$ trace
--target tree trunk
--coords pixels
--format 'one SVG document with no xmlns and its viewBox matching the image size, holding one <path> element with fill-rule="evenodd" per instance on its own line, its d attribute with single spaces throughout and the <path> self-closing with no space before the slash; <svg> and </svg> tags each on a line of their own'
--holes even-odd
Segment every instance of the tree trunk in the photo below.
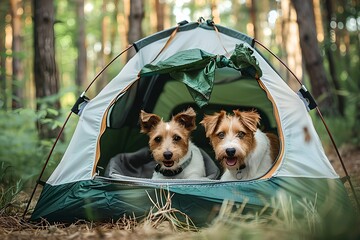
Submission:
<svg viewBox="0 0 360 240">
<path fill-rule="evenodd" d="M 108 37 L 109 21 L 109 17 L 107 16 L 107 12 L 106 8 L 108 0 L 104 0 L 102 6 L 102 12 L 101 33 L 101 51 L 98 52 L 97 63 L 97 72 L 99 72 L 103 69 L 106 64 L 105 56 L 107 51 L 106 46 L 108 42 Z M 104 71 L 99 77 L 96 82 L 96 92 L 99 92 L 106 86 L 107 82 L 107 71 Z"/>
<path fill-rule="evenodd" d="M 295 11 L 290 4 L 290 0 L 282 0 L 280 4 L 281 4 L 281 10 L 282 14 L 281 21 L 281 28 L 280 33 L 281 42 L 280 46 L 283 50 L 285 63 L 294 73 L 299 80 L 302 81 L 303 74 L 301 50 L 299 43 L 299 34 L 298 27 L 296 21 L 296 15 Z M 286 70 L 285 72 L 286 76 L 286 80 L 290 88 L 294 90 L 294 91 L 298 91 L 301 86 L 299 84 L 290 72 Z"/>
<path fill-rule="evenodd" d="M 110 46 L 111 46 L 110 52 L 108 55 L 108 57 L 107 62 L 109 62 L 112 58 L 113 60 L 114 54 L 114 49 L 116 44 L 117 26 L 117 20 L 119 13 L 118 11 L 119 7 L 119 0 L 115 0 L 114 3 L 115 8 L 113 14 L 111 24 L 110 42 Z"/>
<path fill-rule="evenodd" d="M 164 30 L 164 7 L 165 3 L 163 1 L 159 0 L 155 0 L 156 13 L 157 19 L 157 31 L 161 31 Z"/>
<path fill-rule="evenodd" d="M 121 46 L 121 50 L 122 50 L 126 49 L 129 44 L 128 41 L 127 37 L 128 29 L 128 17 L 130 10 L 130 0 L 123 0 L 125 1 L 120 1 L 117 19 L 117 31 L 118 33 Z M 125 63 L 127 59 L 127 54 L 124 54 L 120 56 L 121 61 Z"/>
<path fill-rule="evenodd" d="M 251 0 L 250 3 L 250 13 L 251 21 L 253 29 L 252 28 L 253 33 L 253 35 L 252 33 L 253 38 L 258 39 L 257 28 L 257 18 L 258 20 L 257 13 L 256 4 L 255 0 Z"/>
<path fill-rule="evenodd" d="M 5 30 L 6 23 L 5 20 L 7 12 L 7 6 L 3 6 L 1 7 L 0 8 L 0 108 L 7 110 L 7 103 L 6 82 L 6 58 L 5 51 L 6 53 L 5 43 L 5 39 L 6 35 Z M 7 4 L 6 2 L 4 5 Z"/>
<path fill-rule="evenodd" d="M 21 58 L 20 56 L 21 52 L 22 39 L 21 34 L 22 30 L 21 21 L 21 15 L 19 9 L 22 8 L 21 1 L 17 0 L 10 0 L 11 10 L 11 15 L 12 37 L 12 108 L 15 109 L 22 107 L 23 95 L 22 89 L 24 84 L 23 80 L 24 76 L 24 73 Z"/>
<path fill-rule="evenodd" d="M 217 0 L 212 0 L 211 3 L 211 15 L 215 24 L 220 24 L 221 22 L 220 15 L 218 7 L 219 5 L 219 1 Z"/>
<path fill-rule="evenodd" d="M 231 10 L 231 14 L 234 20 L 233 20 L 235 24 L 235 26 L 233 27 L 237 28 L 236 23 L 238 23 L 241 19 L 241 6 L 239 2 L 240 1 L 234 0 L 231 1 L 232 5 Z M 239 30 L 241 31 L 241 29 L 236 29 Z"/>
<path fill-rule="evenodd" d="M 299 30 L 300 39 L 300 43 L 302 54 L 305 64 L 306 70 L 309 75 L 310 80 L 312 88 L 312 92 L 315 99 L 317 99 L 319 105 L 324 112 L 324 113 L 333 114 L 335 113 L 335 109 L 332 97 L 331 89 L 328 82 L 323 64 L 323 61 L 318 44 L 317 37 L 312 0 L 292 0 L 292 3 L 296 11 L 297 15 L 297 19 Z"/>
<path fill-rule="evenodd" d="M 336 70 L 336 66 L 332 50 L 331 51 L 331 46 L 334 42 L 332 41 L 334 41 L 331 37 L 331 33 L 335 30 L 331 29 L 330 24 L 332 20 L 332 16 L 334 13 L 333 8 L 333 4 L 332 0 L 326 0 L 325 3 L 326 8 L 325 15 L 325 21 L 327 37 L 326 39 L 329 39 L 329 44 L 325 44 L 325 47 L 327 59 L 329 64 L 330 74 L 335 90 L 336 88 L 337 93 L 341 88 L 337 75 Z M 338 109 L 339 112 L 343 117 L 345 113 L 345 101 L 343 96 L 339 94 L 336 94 L 337 97 Z"/>
<path fill-rule="evenodd" d="M 141 24 L 144 17 L 144 8 L 143 1 L 141 0 L 132 0 L 130 3 L 129 25 L 128 38 L 129 45 L 136 41 L 142 38 L 142 28 Z M 127 60 L 134 56 L 136 52 L 135 52 L 134 48 L 132 48 L 127 51 Z"/>
<path fill-rule="evenodd" d="M 87 78 L 87 59 L 86 48 L 85 27 L 84 5 L 84 0 L 77 0 L 76 3 L 76 14 L 77 30 L 76 37 L 77 35 L 77 40 L 76 44 L 77 44 L 78 53 L 76 73 L 76 84 L 79 90 L 81 91 L 85 86 L 85 82 Z"/>
<path fill-rule="evenodd" d="M 34 75 L 36 91 L 36 98 L 41 99 L 45 97 L 57 94 L 59 89 L 58 82 L 58 74 L 55 60 L 54 25 L 54 6 L 52 0 L 33 0 L 34 22 Z M 49 126 L 44 125 L 40 125 L 40 136 L 46 138 L 55 137 L 57 132 L 52 130 Z M 47 108 L 60 109 L 60 103 L 58 100 L 46 103 L 48 104 Z M 41 105 L 37 102 L 37 110 L 41 109 Z M 48 113 L 46 118 L 55 118 Z"/>
</svg>

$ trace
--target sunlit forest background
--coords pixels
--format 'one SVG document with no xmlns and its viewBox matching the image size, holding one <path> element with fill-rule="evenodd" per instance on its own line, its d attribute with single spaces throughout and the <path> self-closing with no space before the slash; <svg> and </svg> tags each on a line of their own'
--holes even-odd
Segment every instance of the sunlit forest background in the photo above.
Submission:
<svg viewBox="0 0 360 240">
<path fill-rule="evenodd" d="M 278 56 L 312 92 L 326 119 L 338 145 L 349 144 L 359 146 L 360 138 L 360 66 L 359 62 L 360 50 L 360 5 L 358 0 L 272 0 L 266 1 L 244 0 L 196 0 L 192 1 L 158 0 L 73 0 L 69 1 L 57 0 L 2 0 L 0 5 L 0 177 L 2 196 L 0 204 L 1 210 L 5 207 L 11 197 L 21 190 L 31 187 L 39 174 L 57 135 L 68 113 L 80 94 L 109 61 L 135 41 L 164 29 L 176 26 L 181 21 L 196 21 L 202 17 L 206 19 L 213 19 L 214 23 L 238 30 L 258 40 Z M 121 69 L 134 52 L 128 51 L 113 63 L 97 80 L 87 93 L 88 97 L 93 98 Z M 65 150 L 77 122 L 77 117 L 73 116 L 70 121 L 53 153 L 44 176 L 45 180 L 57 164 Z M 268 55 L 270 61 L 294 90 L 299 87 L 294 78 L 281 64 Z M 332 146 L 321 123 L 316 113 L 311 113 L 326 150 Z M 315 42 L 307 41 L 314 36 Z"/>
</svg>

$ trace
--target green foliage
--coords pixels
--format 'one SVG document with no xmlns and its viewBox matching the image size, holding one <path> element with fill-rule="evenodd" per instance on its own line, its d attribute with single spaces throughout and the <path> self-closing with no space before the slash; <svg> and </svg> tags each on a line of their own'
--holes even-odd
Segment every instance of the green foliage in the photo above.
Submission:
<svg viewBox="0 0 360 240">
<path fill-rule="evenodd" d="M 360 219 L 357 217 L 348 225 L 341 221 L 344 217 L 343 213 L 337 211 L 334 218 L 327 218 L 320 214 L 320 211 L 316 196 L 315 199 L 311 200 L 305 198 L 301 200 L 295 201 L 288 195 L 281 193 L 271 200 L 273 208 L 271 208 L 267 205 L 259 212 L 249 212 L 245 210 L 246 202 L 240 205 L 229 201 L 224 201 L 217 217 L 210 228 L 204 230 L 202 233 L 203 238 L 220 239 L 353 239 L 359 236 L 358 224 Z M 333 207 L 331 203 L 326 203 L 327 209 L 332 209 Z M 302 217 L 297 213 L 298 209 L 302 212 Z M 194 237 L 189 239 L 199 239 Z"/>
<path fill-rule="evenodd" d="M 2 132 L 0 136 L 0 161 L 11 167 L 13 171 L 12 176 L 16 179 L 21 179 L 24 183 L 29 181 L 29 185 L 34 181 L 40 172 L 48 154 L 54 142 L 54 139 L 40 139 L 39 136 L 37 126 L 39 124 L 49 124 L 54 129 L 63 124 L 61 111 L 53 109 L 47 109 L 45 104 L 38 112 L 30 109 L 21 109 L 10 111 L 0 111 L 0 128 Z M 52 172 L 66 148 L 67 138 L 64 137 L 57 145 L 49 161 L 46 172 Z M 74 124 L 66 130 L 65 134 L 69 139 L 74 128 Z M 56 116 L 55 120 L 48 118 L 49 113 Z M 5 176 L 2 181 L 6 178 Z"/>
<path fill-rule="evenodd" d="M 0 125 L 0 129 L 2 129 L 2 133 L 0 136 L 0 162 L 4 162 L 16 168 L 15 175 L 24 179 L 28 179 L 34 175 L 34 168 L 38 167 L 43 155 L 44 151 L 43 147 L 39 143 L 36 127 L 37 116 L 35 112 L 29 109 L 18 109 L 20 110 L 8 111 L 10 112 L 1 111 Z"/>
<path fill-rule="evenodd" d="M 16 180 L 12 175 L 13 169 L 8 165 L 4 162 L 0 162 L 0 215 L 13 203 L 14 199 L 22 189 L 23 187 L 23 182 L 20 178 L 20 180 Z"/>
<path fill-rule="evenodd" d="M 330 131 L 334 138 L 335 143 L 339 146 L 348 142 L 348 138 L 351 134 L 351 128 L 349 128 L 348 122 L 342 117 L 338 117 L 326 118 L 325 116 L 325 121 Z M 326 150 L 328 150 L 332 148 L 332 144 L 325 127 L 322 122 L 320 118 L 316 117 L 313 117 L 313 122 L 319 136 L 322 142 L 325 149 Z"/>
<path fill-rule="evenodd" d="M 53 101 L 48 99 L 46 100 L 42 99 L 41 101 L 38 101 L 40 107 L 37 113 L 37 117 L 38 123 L 44 125 L 48 125 L 48 129 L 54 130 L 59 127 L 61 127 L 61 122 L 55 119 L 60 116 L 60 114 L 59 110 L 55 109 Z"/>
<path fill-rule="evenodd" d="M 360 140 L 359 129 L 355 128 L 359 121 L 356 117 L 357 112 L 354 109 L 356 104 L 352 104 L 347 107 L 346 112 L 344 117 L 339 115 L 335 116 L 324 116 L 325 122 L 333 137 L 335 142 L 338 147 L 345 144 L 351 144 L 356 146 L 360 146 Z M 323 123 L 314 110 L 311 114 L 313 120 L 314 126 L 322 142 L 325 149 L 328 150 L 333 148 L 331 140 Z"/>
<path fill-rule="evenodd" d="M 49 124 L 54 129 L 62 125 L 62 121 L 58 119 L 63 118 L 61 112 L 47 107 L 46 101 L 41 103 L 41 108 L 38 112 L 30 109 L 19 109 L 11 111 L 6 111 L 0 110 L 0 130 L 1 128 L 0 142 L 0 214 L 4 213 L 14 202 L 17 195 L 26 185 L 31 189 L 34 185 L 34 181 L 38 178 L 50 150 L 54 143 L 54 139 L 39 139 L 37 124 Z M 46 180 L 49 175 L 54 169 L 59 161 L 65 150 L 68 142 L 66 136 L 64 139 L 58 143 L 52 155 L 41 180 Z M 76 122 L 72 122 L 75 124 L 68 126 L 64 134 L 70 138 Z M 49 115 L 57 117 L 54 119 L 48 117 Z"/>
</svg>

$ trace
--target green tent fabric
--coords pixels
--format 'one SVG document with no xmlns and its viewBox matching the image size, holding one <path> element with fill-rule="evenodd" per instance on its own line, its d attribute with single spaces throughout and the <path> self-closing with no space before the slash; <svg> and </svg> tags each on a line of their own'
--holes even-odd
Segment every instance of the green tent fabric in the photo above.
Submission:
<svg viewBox="0 0 360 240">
<path fill-rule="evenodd" d="M 327 232 L 331 235 L 344 231 L 345 227 L 353 221 L 352 207 L 348 204 L 350 199 L 342 197 L 346 194 L 340 179 L 320 179 L 296 178 L 275 178 L 269 180 L 256 182 L 252 181 L 247 183 L 242 182 L 203 184 L 180 184 L 164 186 L 157 186 L 149 184 L 131 185 L 127 183 L 111 182 L 100 178 L 57 186 L 45 185 L 37 208 L 32 215 L 33 220 L 44 218 L 51 222 L 55 221 L 72 222 L 85 217 L 89 220 L 96 221 L 111 221 L 111 219 L 118 219 L 124 216 L 131 216 L 144 217 L 154 205 L 151 199 L 155 201 L 160 198 L 165 203 L 167 194 L 171 195 L 172 207 L 190 216 L 196 226 L 206 226 L 214 211 L 220 207 L 224 200 L 232 202 L 246 202 L 246 208 L 242 214 L 259 212 L 267 209 L 267 214 L 273 214 L 274 210 L 283 207 L 287 204 L 291 204 L 294 216 L 302 216 L 310 206 L 309 203 L 313 201 L 319 214 L 327 217 L 323 225 L 328 227 Z"/>
<path fill-rule="evenodd" d="M 200 49 L 189 49 L 175 54 L 167 59 L 156 64 L 146 64 L 140 73 L 140 77 L 144 77 L 156 74 L 163 74 L 167 73 L 174 79 L 183 82 L 188 88 L 195 102 L 201 107 L 208 104 L 213 88 L 215 76 L 215 71 L 217 68 L 230 67 L 236 69 L 244 76 L 255 78 L 257 77 L 261 77 L 262 73 L 257 61 L 253 54 L 252 50 L 242 44 L 238 44 L 235 48 L 234 52 L 229 59 L 222 55 L 216 55 L 208 53 Z"/>
</svg>

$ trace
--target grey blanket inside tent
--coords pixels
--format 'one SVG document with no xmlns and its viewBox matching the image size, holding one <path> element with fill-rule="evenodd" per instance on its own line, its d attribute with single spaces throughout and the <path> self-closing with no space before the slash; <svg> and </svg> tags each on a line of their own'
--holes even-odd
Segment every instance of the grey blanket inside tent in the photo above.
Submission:
<svg viewBox="0 0 360 240">
<path fill-rule="evenodd" d="M 122 153 L 118 154 L 111 159 L 105 170 L 105 176 L 108 177 L 115 178 L 120 175 L 125 176 L 141 178 L 151 178 L 155 168 L 156 163 L 153 159 L 150 151 L 148 147 L 145 147 L 135 152 L 129 153 Z M 210 179 L 216 179 L 220 176 L 220 171 L 214 162 L 210 157 L 204 150 L 200 149 L 204 160 L 206 173 L 206 177 Z"/>
</svg>

